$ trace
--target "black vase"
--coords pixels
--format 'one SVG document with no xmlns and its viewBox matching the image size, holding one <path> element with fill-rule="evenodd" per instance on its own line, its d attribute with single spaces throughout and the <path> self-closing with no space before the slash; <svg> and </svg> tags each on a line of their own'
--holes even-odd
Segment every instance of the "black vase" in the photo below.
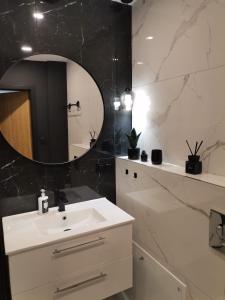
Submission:
<svg viewBox="0 0 225 300">
<path fill-rule="evenodd" d="M 158 165 L 162 164 L 162 150 L 158 149 L 153 149 L 151 154 L 151 158 L 152 164 Z"/>
<path fill-rule="evenodd" d="M 134 148 L 136 149 L 130 148 L 128 148 L 128 158 L 131 160 L 138 160 L 140 157 L 140 148 Z"/>
</svg>

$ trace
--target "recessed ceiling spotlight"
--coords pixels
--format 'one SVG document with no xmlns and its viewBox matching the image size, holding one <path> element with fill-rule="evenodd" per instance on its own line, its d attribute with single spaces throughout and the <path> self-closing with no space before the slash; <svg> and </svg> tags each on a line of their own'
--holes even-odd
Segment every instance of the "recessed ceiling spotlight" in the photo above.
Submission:
<svg viewBox="0 0 225 300">
<path fill-rule="evenodd" d="M 32 52 L 33 51 L 32 47 L 26 45 L 22 45 L 24 46 L 21 46 L 21 50 L 24 52 Z"/>
<path fill-rule="evenodd" d="M 142 65 L 145 64 L 141 61 L 139 61 L 135 64 L 140 65 Z"/>
<path fill-rule="evenodd" d="M 44 18 L 44 14 L 40 12 L 35 12 L 34 14 L 33 12 L 33 16 L 35 19 L 42 20 Z"/>
<path fill-rule="evenodd" d="M 148 36 L 147 35 L 146 40 L 153 40 L 155 38 L 152 36 Z"/>
</svg>

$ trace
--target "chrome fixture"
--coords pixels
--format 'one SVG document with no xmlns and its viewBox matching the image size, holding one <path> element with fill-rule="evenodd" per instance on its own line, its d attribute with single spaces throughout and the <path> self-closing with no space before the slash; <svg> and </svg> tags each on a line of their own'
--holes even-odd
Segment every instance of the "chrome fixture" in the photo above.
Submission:
<svg viewBox="0 0 225 300">
<path fill-rule="evenodd" d="M 100 274 L 86 280 L 76 283 L 73 284 L 64 288 L 56 288 L 55 292 L 53 293 L 57 295 L 57 294 L 64 293 L 64 295 L 67 291 L 67 293 L 71 290 L 73 290 L 77 288 L 81 288 L 82 286 L 89 285 L 93 282 L 99 281 L 100 280 L 104 280 L 107 276 L 107 274 L 102 272 Z"/>
<path fill-rule="evenodd" d="M 225 242 L 225 214 L 222 213 L 212 209 L 210 210 L 209 229 L 209 245 L 214 248 L 220 249 L 224 248 L 223 249 L 224 252 Z"/>
</svg>

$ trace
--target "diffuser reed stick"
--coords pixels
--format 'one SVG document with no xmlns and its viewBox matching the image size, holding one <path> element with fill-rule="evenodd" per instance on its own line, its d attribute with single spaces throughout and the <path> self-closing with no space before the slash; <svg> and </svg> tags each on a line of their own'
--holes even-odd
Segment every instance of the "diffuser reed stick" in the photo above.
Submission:
<svg viewBox="0 0 225 300">
<path fill-rule="evenodd" d="M 186 140 L 186 142 L 191 153 L 193 156 L 193 153 L 190 146 L 188 142 L 188 140 Z"/>
<path fill-rule="evenodd" d="M 203 143 L 203 140 L 202 140 L 198 147 L 196 151 L 196 156 L 199 151 Z"/>
<path fill-rule="evenodd" d="M 186 142 L 190 151 L 192 155 L 192 156 L 196 156 L 200 149 L 203 143 L 203 139 L 200 143 L 199 145 L 197 141 L 196 141 L 195 145 L 195 150 L 193 155 L 193 152 L 189 144 L 188 140 L 186 140 Z"/>
<path fill-rule="evenodd" d="M 197 153 L 198 143 L 197 141 L 195 145 L 195 150 L 194 155 L 198 154 Z"/>
</svg>

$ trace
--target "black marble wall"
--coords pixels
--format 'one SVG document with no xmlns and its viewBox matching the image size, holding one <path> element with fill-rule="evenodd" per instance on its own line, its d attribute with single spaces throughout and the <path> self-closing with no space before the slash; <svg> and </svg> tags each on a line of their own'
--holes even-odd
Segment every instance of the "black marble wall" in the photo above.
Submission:
<svg viewBox="0 0 225 300">
<path fill-rule="evenodd" d="M 27 160 L 13 150 L 0 135 L 0 217 L 37 209 L 37 194 L 43 186 L 48 192 L 58 189 L 72 188 L 76 190 L 77 199 L 70 199 L 70 202 L 88 200 L 102 194 L 115 203 L 115 167 L 114 154 L 124 153 L 126 146 L 125 138 L 123 133 L 129 131 L 131 127 L 131 114 L 123 112 L 115 113 L 112 106 L 113 96 L 120 93 L 127 87 L 131 86 L 131 7 L 114 3 L 109 0 L 60 0 L 53 4 L 49 4 L 36 0 L 0 0 L 0 78 L 11 65 L 24 57 L 24 53 L 20 50 L 21 44 L 30 44 L 33 48 L 33 54 L 44 54 L 49 53 L 64 56 L 75 61 L 85 67 L 90 74 L 94 77 L 102 93 L 105 107 L 105 118 L 102 132 L 96 147 L 83 157 L 73 162 L 61 165 L 45 165 Z M 10 299 L 7 263 L 7 259 L 4 255 L 4 249 L 2 229 L 0 225 L 0 300 Z M 34 20 L 32 16 L 35 9 L 44 12 L 45 18 L 41 21 Z M 53 197 L 50 197 L 50 204 L 54 205 Z"/>
</svg>

